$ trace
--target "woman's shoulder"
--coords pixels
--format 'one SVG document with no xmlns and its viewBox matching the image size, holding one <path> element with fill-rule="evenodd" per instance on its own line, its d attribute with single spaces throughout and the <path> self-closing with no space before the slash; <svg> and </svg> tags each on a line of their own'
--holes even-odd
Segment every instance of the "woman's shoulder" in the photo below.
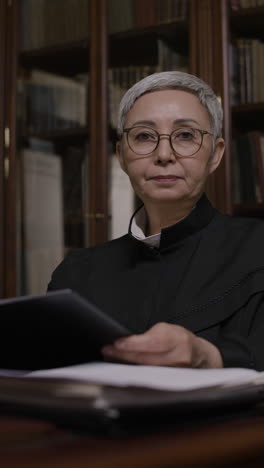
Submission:
<svg viewBox="0 0 264 468">
<path fill-rule="evenodd" d="M 82 248 L 78 248 L 70 250 L 66 255 L 64 259 L 59 266 L 59 268 L 72 267 L 73 265 L 80 264 L 78 265 L 94 262 L 92 261 L 97 261 L 102 258 L 108 261 L 110 256 L 116 256 L 119 251 L 121 255 L 121 252 L 128 249 L 130 244 L 128 234 L 121 237 L 113 240 L 93 246 Z"/>
<path fill-rule="evenodd" d="M 123 237 L 91 247 L 74 249 L 68 252 L 64 259 L 55 269 L 52 274 L 51 280 L 48 286 L 49 290 L 62 288 L 67 286 L 75 290 L 75 286 L 84 281 L 84 278 L 88 279 L 91 273 L 95 271 L 100 267 L 102 270 L 111 263 L 124 256 L 121 252 L 127 252 L 129 248 L 129 241 L 128 236 L 123 236 Z"/>
<path fill-rule="evenodd" d="M 95 256 L 97 258 L 103 256 L 108 252 L 109 254 L 113 253 L 113 256 L 118 251 L 122 251 L 123 249 L 128 250 L 130 243 L 128 234 L 124 235 L 124 236 L 111 240 L 92 246 L 82 248 L 72 249 L 65 257 L 64 261 L 71 262 L 92 260 Z"/>
<path fill-rule="evenodd" d="M 224 257 L 226 253 L 229 258 L 234 258 L 247 259 L 251 265 L 264 265 L 264 220 L 256 218 L 220 215 L 215 217 L 208 231 L 207 236 L 208 244 L 212 244 L 217 251 L 221 251 Z"/>
<path fill-rule="evenodd" d="M 262 236 L 264 233 L 264 218 L 247 217 L 237 216 L 232 216 L 218 213 L 218 216 L 214 217 L 214 222 L 212 227 L 216 229 L 220 229 L 220 231 L 227 235 L 235 235 L 235 236 L 239 235 L 244 238 L 246 233 L 249 236 Z"/>
</svg>

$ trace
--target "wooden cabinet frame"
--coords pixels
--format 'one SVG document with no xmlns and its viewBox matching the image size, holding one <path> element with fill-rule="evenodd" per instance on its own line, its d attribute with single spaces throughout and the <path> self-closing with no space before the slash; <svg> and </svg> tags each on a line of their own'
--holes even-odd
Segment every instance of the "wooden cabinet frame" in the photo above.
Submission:
<svg viewBox="0 0 264 468">
<path fill-rule="evenodd" d="M 0 297 L 4 296 L 4 280 L 5 276 L 4 259 L 4 248 L 5 226 L 5 201 L 4 178 L 4 160 L 5 156 L 4 139 L 4 128 L 5 124 L 4 117 L 4 94 L 5 84 L 4 80 L 5 62 L 5 56 L 6 44 L 5 40 L 6 36 L 5 19 L 6 11 L 4 1 L 0 0 L 0 67 L 2 71 L 1 75 L 0 92 Z"/>
<path fill-rule="evenodd" d="M 16 106 L 16 49 L 17 31 L 16 18 L 17 20 L 16 2 L 12 0 L 0 0 L 0 36 L 1 40 L 0 49 L 1 82 L 0 101 L 0 167 L 0 194 L 1 198 L 0 207 L 0 271 L 1 283 L 0 290 L 1 296 L 14 296 L 16 292 L 16 194 Z"/>
<path fill-rule="evenodd" d="M 107 241 L 108 234 L 108 163 L 109 159 L 108 142 L 108 70 L 108 48 L 107 25 L 107 0 L 90 0 L 90 80 L 89 125 L 90 134 L 89 141 L 90 173 L 89 214 L 88 215 L 90 223 L 90 244 L 93 245 Z"/>
<path fill-rule="evenodd" d="M 18 265 L 17 260 L 17 231 L 20 227 L 17 221 L 17 198 L 16 189 L 17 185 L 16 116 L 17 74 L 17 58 L 18 16 L 19 0 L 0 0 L 0 76 L 1 80 L 0 93 L 0 279 L 0 296 L 15 296 L 17 292 Z M 108 79 L 107 69 L 108 61 L 107 0 L 90 0 L 90 42 L 87 57 L 87 68 L 90 74 L 89 125 L 89 158 L 90 162 L 89 175 L 89 209 L 85 214 L 89 220 L 90 231 L 89 240 L 90 246 L 106 241 L 108 232 L 108 172 L 109 148 Z M 226 142 L 226 150 L 224 160 L 219 169 L 212 176 L 207 186 L 207 193 L 217 208 L 226 213 L 231 213 L 230 134 L 231 121 L 228 88 L 228 4 L 228 0 L 190 0 L 189 41 L 190 72 L 199 76 L 210 84 L 221 99 L 224 107 L 224 135 Z M 5 128 L 7 133 L 4 141 Z"/>
</svg>

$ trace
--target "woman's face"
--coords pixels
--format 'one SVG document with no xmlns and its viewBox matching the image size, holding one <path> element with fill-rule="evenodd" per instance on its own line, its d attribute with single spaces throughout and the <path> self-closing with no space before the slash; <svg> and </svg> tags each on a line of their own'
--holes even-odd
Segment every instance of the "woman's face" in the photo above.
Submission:
<svg viewBox="0 0 264 468">
<path fill-rule="evenodd" d="M 213 141 L 210 135 L 204 135 L 202 145 L 196 155 L 180 157 L 173 151 L 167 137 L 161 137 L 158 147 L 149 155 L 139 155 L 132 151 L 128 145 L 125 132 L 117 146 L 117 153 L 122 168 L 128 175 L 135 192 L 146 205 L 156 203 L 170 203 L 188 200 L 197 200 L 203 191 L 207 176 L 214 171 L 220 163 L 224 150 L 224 141 L 220 137 L 217 141 L 213 152 Z M 177 128 L 188 127 L 200 129 L 212 132 L 207 111 L 201 104 L 195 95 L 181 90 L 161 90 L 146 94 L 139 98 L 127 115 L 125 123 L 125 128 L 140 126 L 148 127 L 162 134 L 169 134 Z"/>
</svg>

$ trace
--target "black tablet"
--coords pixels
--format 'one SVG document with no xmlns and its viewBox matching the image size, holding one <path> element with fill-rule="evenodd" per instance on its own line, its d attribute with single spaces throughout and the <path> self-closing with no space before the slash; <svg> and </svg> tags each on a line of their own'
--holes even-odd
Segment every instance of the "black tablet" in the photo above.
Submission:
<svg viewBox="0 0 264 468">
<path fill-rule="evenodd" d="M 81 296 L 71 290 L 60 290 L 37 296 L 25 296 L 9 299 L 0 300 L 0 368 L 23 369 L 37 369 L 55 367 L 102 359 L 101 350 L 103 345 L 113 343 L 116 339 L 131 334 L 128 330 Z"/>
</svg>

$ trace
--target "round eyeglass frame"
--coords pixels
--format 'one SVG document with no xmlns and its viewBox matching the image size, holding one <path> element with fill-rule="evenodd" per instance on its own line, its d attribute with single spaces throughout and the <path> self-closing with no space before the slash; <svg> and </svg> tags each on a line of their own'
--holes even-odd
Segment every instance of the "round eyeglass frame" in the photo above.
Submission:
<svg viewBox="0 0 264 468">
<path fill-rule="evenodd" d="M 127 141 L 127 143 L 129 147 L 134 153 L 139 155 L 146 156 L 153 153 L 157 148 L 160 142 L 160 137 L 165 136 L 169 138 L 170 146 L 173 152 L 179 156 L 180 157 L 190 157 L 196 154 L 201 148 L 203 144 L 203 141 L 204 135 L 209 134 L 207 135 L 213 136 L 213 134 L 205 130 L 200 129 L 191 127 L 180 127 L 174 130 L 169 134 L 158 133 L 157 130 L 154 129 L 150 127 L 144 126 L 133 126 L 135 127 L 124 128 L 122 133 L 126 133 Z M 199 132 L 201 136 L 201 142 L 199 148 L 194 152 L 188 155 L 182 155 L 176 151 L 175 150 L 172 143 L 172 134 L 180 129 L 188 129 L 195 130 Z M 151 151 L 147 153 L 139 153 L 134 150 L 131 146 L 129 142 L 129 131 L 136 128 L 145 128 L 149 129 L 154 132 L 155 132 L 158 138 L 155 148 Z"/>
</svg>

